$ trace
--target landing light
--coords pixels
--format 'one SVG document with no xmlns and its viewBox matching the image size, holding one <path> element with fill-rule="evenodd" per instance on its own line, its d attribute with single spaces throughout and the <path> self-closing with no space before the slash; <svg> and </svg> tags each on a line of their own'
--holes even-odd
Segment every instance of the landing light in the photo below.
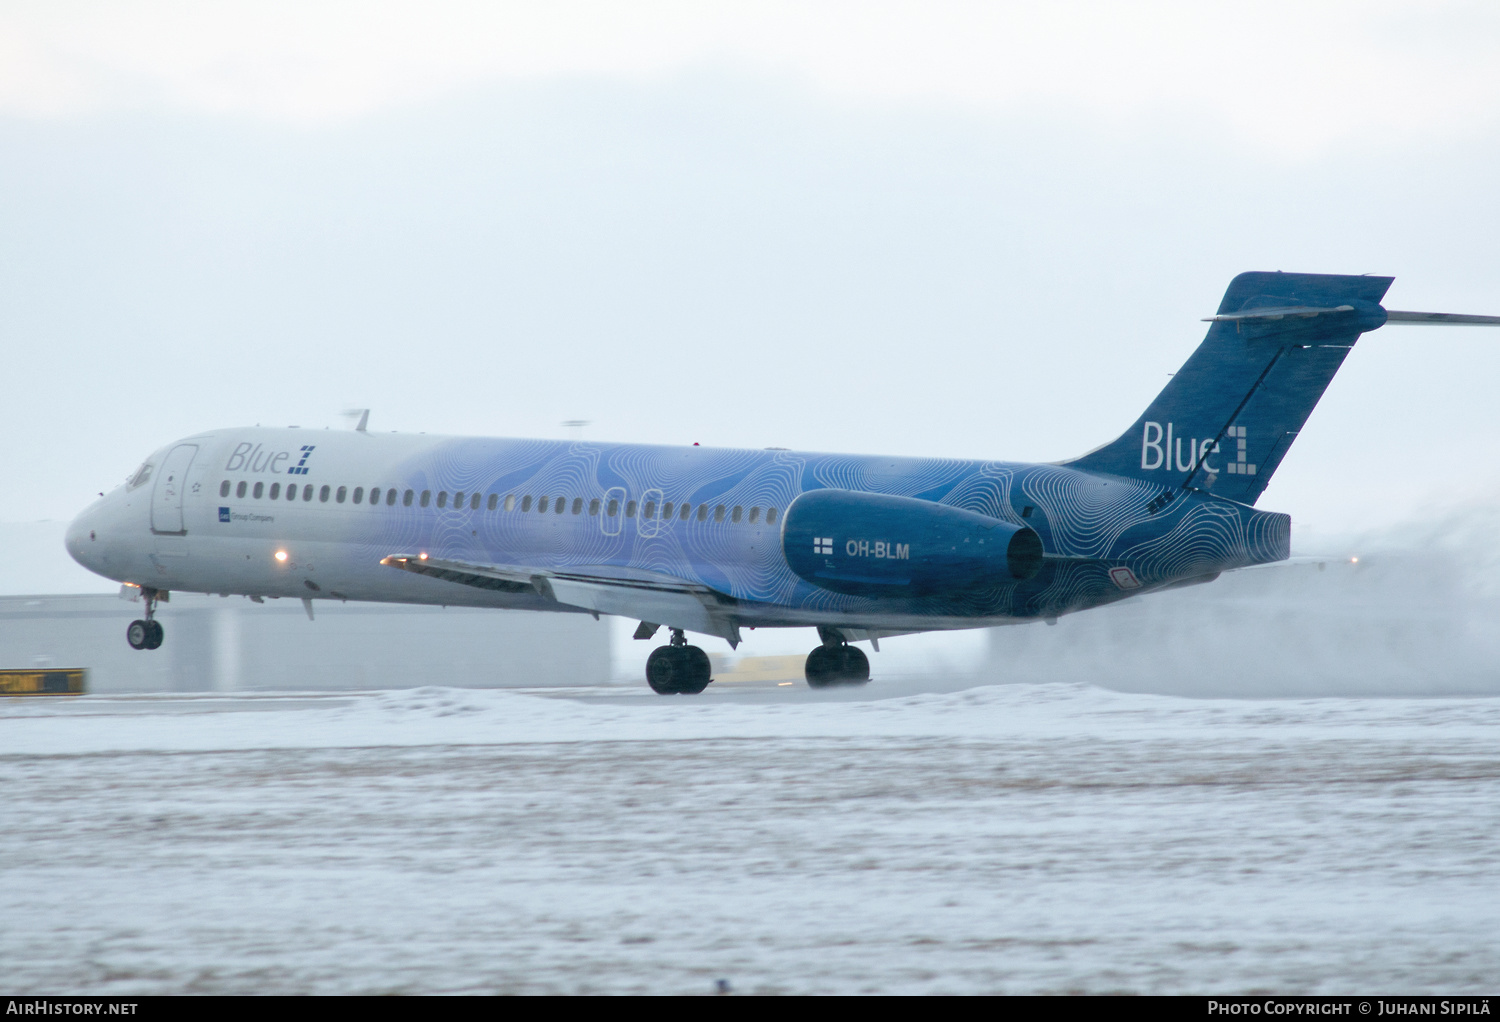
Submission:
<svg viewBox="0 0 1500 1022">
<path fill-rule="evenodd" d="M 289 556 L 285 550 L 277 550 L 274 555 L 275 559 L 279 562 L 285 562 Z"/>
<path fill-rule="evenodd" d="M 1350 563 L 1355 564 L 1359 563 L 1359 559 L 1356 555 L 1356 557 L 1350 557 Z"/>
<path fill-rule="evenodd" d="M 427 552 L 420 552 L 419 555 L 419 560 L 425 561 L 428 557 Z"/>
</svg>

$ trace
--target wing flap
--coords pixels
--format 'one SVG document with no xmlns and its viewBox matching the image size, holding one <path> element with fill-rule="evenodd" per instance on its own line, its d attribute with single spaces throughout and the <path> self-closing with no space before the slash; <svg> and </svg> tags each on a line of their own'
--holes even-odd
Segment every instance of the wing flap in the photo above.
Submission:
<svg viewBox="0 0 1500 1022">
<path fill-rule="evenodd" d="M 380 564 L 481 589 L 516 593 L 536 591 L 532 581 L 533 573 L 518 567 L 471 564 L 422 556 L 395 555 L 382 558 Z"/>
<path fill-rule="evenodd" d="M 606 566 L 585 566 L 562 569 L 543 569 L 514 565 L 485 565 L 417 555 L 394 555 L 383 558 L 381 564 L 463 585 L 495 591 L 535 593 L 560 604 L 600 614 L 617 615 L 724 638 L 734 646 L 740 641 L 739 626 L 732 612 L 736 600 L 709 587 L 663 574 Z"/>
</svg>

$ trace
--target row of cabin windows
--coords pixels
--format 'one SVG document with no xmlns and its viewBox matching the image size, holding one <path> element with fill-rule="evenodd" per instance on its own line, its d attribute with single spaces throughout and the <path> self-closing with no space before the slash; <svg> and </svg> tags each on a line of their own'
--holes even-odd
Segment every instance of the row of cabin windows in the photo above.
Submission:
<svg viewBox="0 0 1500 1022">
<path fill-rule="evenodd" d="M 775 524 L 779 512 L 774 506 L 769 508 L 716 505 L 667 502 L 629 500 L 624 502 L 624 516 L 656 519 L 688 521 L 730 521 L 737 524 L 742 522 Z M 524 495 L 518 499 L 520 512 L 528 512 L 581 515 L 585 508 L 584 497 L 574 497 L 569 505 L 568 498 Z M 306 484 L 300 489 L 300 500 L 327 502 L 362 504 L 367 501 L 364 487 L 347 488 Z M 368 492 L 368 504 L 394 506 L 399 499 L 402 506 L 430 506 L 434 494 L 428 489 L 418 496 L 415 490 L 373 487 Z M 282 483 L 240 482 L 233 487 L 236 498 L 283 500 Z M 478 510 L 483 499 L 487 509 L 493 511 L 500 505 L 499 494 L 489 494 L 486 500 L 481 494 L 459 491 L 452 495 L 452 508 Z M 593 498 L 586 503 L 589 516 L 598 516 L 602 509 L 608 517 L 620 514 L 621 500 L 612 497 L 606 503 L 599 498 Z M 289 483 L 284 489 L 284 500 L 299 500 L 299 487 Z M 503 504 L 504 510 L 513 511 L 519 506 L 516 495 L 506 495 Z M 449 507 L 449 493 L 440 490 L 436 496 L 436 507 Z M 219 492 L 221 499 L 231 494 L 231 481 L 223 480 Z"/>
</svg>

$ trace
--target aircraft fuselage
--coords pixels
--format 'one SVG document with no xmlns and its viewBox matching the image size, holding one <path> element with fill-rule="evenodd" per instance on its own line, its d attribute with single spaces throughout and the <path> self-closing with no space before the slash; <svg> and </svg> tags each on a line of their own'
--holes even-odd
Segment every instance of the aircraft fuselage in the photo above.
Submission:
<svg viewBox="0 0 1500 1022">
<path fill-rule="evenodd" d="M 1289 519 L 1205 494 L 1054 465 L 748 450 L 239 427 L 188 437 L 152 455 L 147 474 L 94 502 L 69 529 L 68 548 L 77 560 L 106 577 L 157 589 L 273 597 L 383 601 L 569 611 L 583 609 L 528 586 L 484 588 L 392 567 L 393 556 L 515 568 L 682 580 L 721 594 L 723 615 L 744 626 L 844 625 L 873 631 L 961 628 L 1053 617 L 1287 555 Z M 796 574 L 783 549 L 787 511 L 802 493 L 829 488 L 913 498 L 1036 531 L 1046 557 L 1032 578 L 990 577 L 947 591 L 902 591 L 900 560 L 924 557 L 922 529 L 886 532 L 852 520 L 835 535 L 815 537 L 817 553 L 844 573 L 883 570 L 899 582 L 863 592 L 836 592 Z"/>
</svg>

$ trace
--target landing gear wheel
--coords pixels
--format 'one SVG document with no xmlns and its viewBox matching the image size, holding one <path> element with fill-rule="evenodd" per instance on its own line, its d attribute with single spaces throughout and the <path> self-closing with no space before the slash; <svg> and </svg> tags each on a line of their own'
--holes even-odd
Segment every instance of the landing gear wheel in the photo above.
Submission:
<svg viewBox="0 0 1500 1022">
<path fill-rule="evenodd" d="M 701 694 L 712 681 L 712 667 L 708 656 L 701 648 L 694 646 L 677 647 L 688 667 L 688 677 L 678 688 L 680 694 Z"/>
<path fill-rule="evenodd" d="M 698 647 L 683 645 L 661 646 L 654 650 L 648 659 L 646 670 L 648 684 L 657 694 L 698 694 L 704 691 L 711 680 L 711 664 L 706 653 Z"/>
<path fill-rule="evenodd" d="M 676 647 L 664 646 L 655 649 L 649 656 L 646 667 L 647 682 L 655 693 L 664 695 L 677 693 L 678 678 L 682 673 L 680 660 Z"/>
<path fill-rule="evenodd" d="M 809 653 L 805 665 L 805 677 L 809 687 L 822 688 L 837 684 L 839 680 L 839 649 L 822 646 L 818 646 Z"/>
<path fill-rule="evenodd" d="M 164 631 L 162 625 L 154 619 L 132 621 L 127 629 L 127 642 L 134 649 L 140 650 L 144 649 L 153 650 L 161 647 L 164 637 Z"/>
<path fill-rule="evenodd" d="M 870 672 L 869 661 L 863 651 L 849 644 L 835 646 L 821 645 L 809 653 L 805 667 L 805 677 L 810 687 L 819 688 L 845 684 L 863 684 L 869 682 Z"/>
<path fill-rule="evenodd" d="M 844 645 L 840 651 L 840 658 L 841 680 L 846 684 L 863 684 L 868 682 L 870 678 L 870 666 L 868 658 L 862 650 L 852 645 Z"/>
<path fill-rule="evenodd" d="M 131 648 L 138 650 L 145 649 L 154 650 L 162 645 L 164 634 L 161 624 L 154 619 L 157 601 L 166 599 L 168 593 L 147 587 L 142 587 L 141 595 L 145 602 L 145 619 L 133 621 L 127 628 L 127 641 Z"/>
</svg>

